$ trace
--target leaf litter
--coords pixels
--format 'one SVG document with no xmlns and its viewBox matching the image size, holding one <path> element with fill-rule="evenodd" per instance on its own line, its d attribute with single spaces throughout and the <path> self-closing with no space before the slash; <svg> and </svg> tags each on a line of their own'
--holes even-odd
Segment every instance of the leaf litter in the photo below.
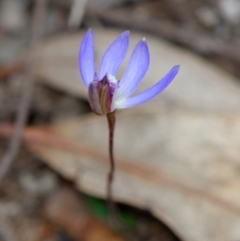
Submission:
<svg viewBox="0 0 240 241">
<path fill-rule="evenodd" d="M 185 51 L 180 51 L 176 48 L 154 38 L 146 36 L 152 48 L 154 66 L 139 89 L 144 89 L 157 80 L 159 72 L 163 72 L 176 61 L 183 61 L 185 66 L 179 80 L 159 99 L 133 113 L 120 114 L 117 126 L 119 137 L 116 144 L 119 172 L 116 185 L 116 199 L 120 201 L 149 211 L 162 220 L 184 240 L 232 240 L 239 239 L 238 217 L 239 210 L 238 173 L 239 159 L 239 134 L 239 86 L 236 79 L 230 76 L 218 68 L 204 61 Z M 108 164 L 104 139 L 104 122 L 90 115 L 83 118 L 68 119 L 69 113 L 65 114 L 65 106 L 73 106 L 74 110 L 76 101 L 68 100 L 63 102 L 60 112 L 52 118 L 53 111 L 52 107 L 47 111 L 50 118 L 43 115 L 50 104 L 40 104 L 36 112 L 35 107 L 31 110 L 32 116 L 29 124 L 44 123 L 48 124 L 44 129 L 35 127 L 31 130 L 27 129 L 24 138 L 28 137 L 27 147 L 32 149 L 34 153 L 68 179 L 73 180 L 80 190 L 104 197 L 105 175 L 107 171 Z M 45 84 L 59 90 L 58 95 L 60 100 L 64 92 L 79 98 L 86 98 L 86 92 L 80 91 L 79 78 L 74 53 L 78 48 L 82 33 L 73 35 L 65 34 L 44 41 L 44 47 L 41 52 L 42 62 L 37 73 L 40 85 Z M 54 239 L 54 231 L 51 225 L 44 223 L 40 227 L 40 233 L 32 221 L 32 231 L 22 240 L 36 240 L 33 238 Z M 102 38 L 98 44 L 97 55 L 101 55 L 111 39 L 118 34 L 116 30 L 102 30 L 97 30 L 98 39 Z M 32 198 L 25 190 L 22 194 L 11 185 L 17 176 L 13 175 L 12 182 L 7 182 L 11 196 L 7 198 L 6 189 L 2 196 L 9 200 L 16 194 L 16 203 L 18 207 L 18 194 L 28 200 Z M 7 78 L 19 69 L 3 68 L 3 78 Z M 6 126 L 1 124 L 1 135 L 8 137 L 11 132 Z M 14 169 L 16 173 L 27 168 L 29 164 Z M 69 115 L 74 116 L 83 112 L 78 108 Z M 150 193 L 154 183 L 158 187 L 154 194 Z M 33 210 L 39 206 L 31 202 L 27 202 Z M 147 189 L 146 194 L 142 196 L 141 191 L 143 187 Z M 181 201 L 183 209 L 175 210 Z M 3 119 L 9 119 L 9 114 L 1 115 Z M 23 237 L 24 233 L 19 231 L 19 240 Z M 139 37 L 134 33 L 133 42 Z M 49 126 L 49 120 L 57 123 Z M 90 129 L 91 138 L 86 132 Z M 67 44 L 68 48 L 59 48 Z M 159 62 L 159 56 L 165 57 Z M 47 103 L 56 103 L 54 99 Z M 131 145 L 126 145 L 129 138 Z M 43 92 L 49 88 L 43 87 Z M 192 16 L 185 16 L 187 20 Z M 15 114 L 11 111 L 11 118 Z M 188 231 L 183 228 L 188 226 Z M 2 108 L 3 112 L 8 111 Z"/>
</svg>

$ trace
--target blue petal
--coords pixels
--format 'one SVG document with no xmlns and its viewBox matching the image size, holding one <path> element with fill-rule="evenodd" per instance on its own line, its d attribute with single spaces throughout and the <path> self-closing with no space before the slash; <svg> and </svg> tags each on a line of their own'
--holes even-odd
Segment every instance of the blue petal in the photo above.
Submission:
<svg viewBox="0 0 240 241">
<path fill-rule="evenodd" d="M 117 93 L 117 98 L 122 99 L 130 96 L 136 89 L 140 83 L 142 79 L 146 73 L 149 66 L 149 53 L 147 43 L 146 43 L 145 39 L 143 39 L 137 44 L 132 54 L 126 71 L 119 84 L 119 89 Z"/>
<path fill-rule="evenodd" d="M 133 107 L 148 101 L 156 96 L 164 90 L 171 82 L 174 78 L 178 72 L 180 67 L 178 64 L 177 66 L 175 66 L 158 82 L 154 85 L 153 86 L 137 95 L 115 103 L 116 108 L 120 109 L 124 108 L 128 108 Z"/>
<path fill-rule="evenodd" d="M 82 41 L 79 52 L 79 68 L 82 79 L 87 89 L 89 85 L 92 81 L 93 81 L 95 72 L 94 63 L 94 53 L 93 38 L 93 34 L 90 28 L 85 35 Z"/>
<path fill-rule="evenodd" d="M 126 55 L 128 49 L 129 41 L 129 31 L 124 31 L 108 48 L 105 52 L 101 60 L 98 75 L 99 79 L 101 80 L 106 74 L 116 76 L 117 71 L 119 67 Z"/>
</svg>

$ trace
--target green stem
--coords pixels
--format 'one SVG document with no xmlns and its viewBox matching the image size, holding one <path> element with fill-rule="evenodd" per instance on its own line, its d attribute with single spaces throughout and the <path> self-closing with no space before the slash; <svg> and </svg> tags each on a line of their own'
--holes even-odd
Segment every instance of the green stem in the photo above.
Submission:
<svg viewBox="0 0 240 241">
<path fill-rule="evenodd" d="M 109 205 L 110 210 L 112 215 L 114 215 L 116 214 L 116 210 L 115 205 L 113 200 L 112 187 L 114 178 L 115 170 L 115 165 L 113 148 L 114 144 L 114 132 L 116 119 L 115 118 L 115 110 L 114 112 L 108 113 L 107 116 L 109 131 L 109 150 L 110 166 L 110 170 L 108 175 L 107 186 L 107 198 Z"/>
</svg>

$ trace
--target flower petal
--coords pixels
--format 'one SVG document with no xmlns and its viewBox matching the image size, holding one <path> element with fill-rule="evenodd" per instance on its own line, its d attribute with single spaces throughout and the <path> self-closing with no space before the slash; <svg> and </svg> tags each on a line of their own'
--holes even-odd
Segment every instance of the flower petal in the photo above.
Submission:
<svg viewBox="0 0 240 241">
<path fill-rule="evenodd" d="M 88 89 L 89 84 L 93 81 L 95 72 L 94 63 L 94 53 L 93 38 L 93 34 L 91 29 L 89 29 L 85 35 L 82 41 L 79 52 L 79 67 L 80 73 L 84 84 Z"/>
<path fill-rule="evenodd" d="M 117 93 L 117 97 L 120 100 L 130 96 L 136 89 L 140 83 L 142 79 L 146 73 L 149 66 L 149 52 L 147 44 L 144 38 L 142 40 L 138 42 L 138 43 L 134 49 L 129 62 L 127 69 L 120 82 L 119 83 L 119 88 Z"/>
<path fill-rule="evenodd" d="M 126 55 L 128 49 L 129 39 L 129 31 L 124 31 L 107 49 L 104 54 L 101 60 L 99 68 L 98 77 L 101 80 L 106 74 L 115 76 L 119 67 Z"/>
<path fill-rule="evenodd" d="M 133 107 L 148 101 L 156 96 L 164 90 L 171 82 L 174 78 L 178 72 L 180 67 L 178 64 L 177 66 L 175 66 L 158 82 L 154 85 L 148 89 L 142 92 L 141 93 L 118 102 L 117 100 L 115 104 L 115 105 L 117 109 L 128 108 Z"/>
</svg>

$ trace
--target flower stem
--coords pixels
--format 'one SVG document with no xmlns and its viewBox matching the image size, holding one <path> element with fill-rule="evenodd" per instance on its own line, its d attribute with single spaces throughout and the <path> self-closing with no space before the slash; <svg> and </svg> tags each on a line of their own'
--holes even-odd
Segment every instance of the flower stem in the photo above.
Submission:
<svg viewBox="0 0 240 241">
<path fill-rule="evenodd" d="M 110 166 L 110 170 L 108 175 L 107 186 L 107 201 L 108 201 L 111 214 L 114 216 L 116 215 L 116 208 L 113 200 L 112 187 L 114 178 L 115 170 L 114 151 L 113 153 L 114 141 L 114 132 L 116 119 L 115 118 L 115 110 L 114 112 L 108 113 L 107 116 L 109 131 L 109 150 Z"/>
</svg>

